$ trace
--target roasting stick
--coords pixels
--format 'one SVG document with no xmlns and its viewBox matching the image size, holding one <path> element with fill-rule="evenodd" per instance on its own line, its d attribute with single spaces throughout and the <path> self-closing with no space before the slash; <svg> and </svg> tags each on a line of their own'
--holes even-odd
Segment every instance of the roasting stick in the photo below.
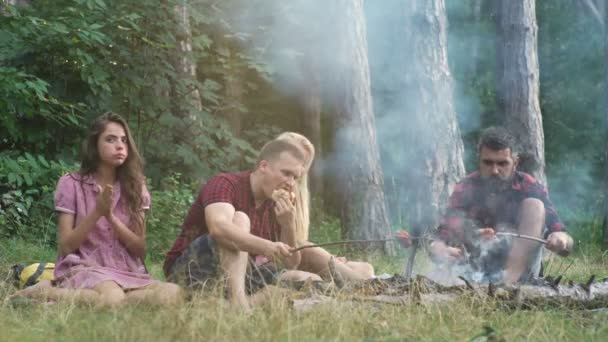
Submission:
<svg viewBox="0 0 608 342">
<path fill-rule="evenodd" d="M 385 239 L 359 240 L 347 240 L 337 241 L 306 245 L 300 246 L 291 250 L 292 252 L 296 252 L 308 248 L 320 247 L 336 245 L 352 244 L 367 243 L 373 243 L 382 242 L 397 241 L 399 238 L 389 238 Z M 496 232 L 495 235 L 504 236 L 508 236 L 535 241 L 547 245 L 548 241 L 543 239 L 531 236 L 516 233 L 504 232 Z M 410 236 L 409 238 L 412 240 L 420 239 L 425 240 L 432 240 L 431 238 L 423 236 L 421 237 L 414 237 Z"/>
<path fill-rule="evenodd" d="M 398 241 L 400 238 L 386 238 L 388 239 L 383 239 L 361 240 L 347 240 L 330 242 L 314 244 L 300 246 L 291 250 L 291 252 L 296 252 L 308 248 L 321 247 L 335 245 L 349 244 L 366 243 L 387 242 L 394 241 Z M 428 237 L 412 237 L 408 237 L 413 240 L 417 239 L 430 240 L 432 239 Z"/>
<path fill-rule="evenodd" d="M 531 236 L 516 233 L 506 232 L 497 232 L 494 234 L 504 236 L 509 236 L 524 239 L 535 241 L 546 245 L 548 242 L 547 240 Z"/>
<path fill-rule="evenodd" d="M 390 238 L 386 239 L 366 240 L 347 240 L 330 242 L 314 244 L 306 245 L 295 248 L 291 250 L 291 252 L 295 252 L 299 251 L 303 249 L 310 248 L 319 247 L 335 245 L 350 244 L 363 243 L 386 242 L 395 240 L 395 238 Z"/>
</svg>

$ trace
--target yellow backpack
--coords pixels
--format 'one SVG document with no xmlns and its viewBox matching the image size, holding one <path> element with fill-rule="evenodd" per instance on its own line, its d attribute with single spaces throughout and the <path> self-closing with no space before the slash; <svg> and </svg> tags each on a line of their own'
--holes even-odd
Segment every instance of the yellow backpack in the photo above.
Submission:
<svg viewBox="0 0 608 342">
<path fill-rule="evenodd" d="M 54 280 L 54 273 L 55 263 L 35 263 L 26 266 L 19 264 L 12 266 L 13 272 L 13 277 L 16 285 L 21 289 L 34 285 L 40 281 L 45 279 L 50 280 Z"/>
</svg>

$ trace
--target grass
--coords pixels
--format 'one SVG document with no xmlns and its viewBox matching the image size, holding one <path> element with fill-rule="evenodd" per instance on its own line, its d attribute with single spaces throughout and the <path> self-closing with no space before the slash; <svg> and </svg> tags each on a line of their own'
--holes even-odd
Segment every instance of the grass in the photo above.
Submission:
<svg viewBox="0 0 608 342">
<path fill-rule="evenodd" d="M 249 315 L 231 309 L 217 296 L 206 293 L 197 295 L 182 308 L 157 308 L 145 306 L 131 306 L 116 310 L 106 309 L 102 310 L 78 306 L 72 303 L 8 305 L 0 305 L 0 341 L 33 341 L 50 340 L 73 341 L 114 341 L 235 340 L 289 341 L 346 340 L 404 340 L 465 341 L 484 332 L 485 325 L 494 329 L 497 335 L 508 340 L 531 340 L 548 341 L 561 340 L 600 341 L 608 339 L 608 311 L 588 311 L 563 308 L 538 308 L 534 310 L 511 310 L 503 308 L 500 302 L 486 302 L 464 297 L 451 304 L 394 306 L 343 301 L 317 306 L 306 312 L 295 312 L 284 297 L 278 297 L 264 307 L 256 309 Z M 7 271 L 12 263 L 22 261 L 55 260 L 55 251 L 50 248 L 17 240 L 0 242 L 0 268 Z M 601 279 L 608 276 L 608 255 L 596 248 L 586 247 L 579 249 L 572 259 L 574 263 L 566 272 L 567 278 L 582 281 L 593 273 Z M 372 260 L 381 273 L 400 272 L 405 261 L 403 254 L 393 259 L 379 258 Z M 4 298 L 14 290 L 8 281 L 0 282 L 0 298 Z M 565 269 L 570 261 L 552 260 L 554 270 Z M 422 252 L 415 267 L 423 271 L 427 260 Z M 154 276 L 160 276 L 160 263 L 156 262 L 149 266 Z"/>
</svg>

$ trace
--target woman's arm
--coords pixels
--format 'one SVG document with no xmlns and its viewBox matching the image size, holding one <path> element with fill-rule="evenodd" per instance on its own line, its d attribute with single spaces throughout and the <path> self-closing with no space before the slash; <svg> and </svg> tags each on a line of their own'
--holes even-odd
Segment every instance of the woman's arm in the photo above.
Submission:
<svg viewBox="0 0 608 342">
<path fill-rule="evenodd" d="M 142 225 L 140 234 L 137 234 L 130 229 L 119 219 L 112 213 L 106 216 L 119 240 L 126 248 L 131 255 L 135 257 L 139 257 L 143 259 L 145 255 L 146 246 L 145 235 L 145 215 L 144 211 L 141 211 L 139 221 Z"/>
<path fill-rule="evenodd" d="M 67 255 L 78 249 L 90 231 L 95 228 L 96 222 L 103 216 L 95 210 L 94 210 L 81 221 L 79 225 L 74 228 L 75 215 L 61 212 L 59 213 L 58 222 L 59 229 L 58 234 L 58 244 L 59 254 L 63 256 Z"/>
<path fill-rule="evenodd" d="M 97 196 L 95 209 L 92 211 L 75 227 L 74 226 L 75 219 L 74 214 L 60 212 L 58 220 L 59 231 L 58 244 L 59 254 L 64 256 L 78 249 L 87 236 L 90 231 L 93 230 L 99 218 L 106 215 L 112 211 L 110 209 L 112 201 L 112 189 L 107 187 L 99 190 L 101 190 Z"/>
</svg>

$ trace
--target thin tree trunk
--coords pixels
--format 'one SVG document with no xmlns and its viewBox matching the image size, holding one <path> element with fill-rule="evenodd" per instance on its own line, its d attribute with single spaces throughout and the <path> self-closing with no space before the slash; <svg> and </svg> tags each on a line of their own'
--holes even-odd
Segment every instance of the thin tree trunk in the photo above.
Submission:
<svg viewBox="0 0 608 342">
<path fill-rule="evenodd" d="M 338 62 L 336 89 L 336 122 L 338 129 L 335 141 L 336 160 L 338 164 L 342 201 L 341 215 L 343 231 L 350 239 L 379 239 L 388 238 L 391 234 L 387 213 L 383 188 L 384 179 L 380 164 L 371 94 L 366 32 L 362 0 L 338 0 L 332 3 L 336 8 L 334 24 L 337 29 L 335 56 Z M 385 243 L 381 246 L 385 252 L 392 253 L 393 247 Z"/>
<path fill-rule="evenodd" d="M 479 34 L 474 34 L 472 38 L 471 49 L 471 55 L 470 60 L 469 71 L 471 75 L 475 75 L 477 72 L 479 61 L 480 39 Z M 473 23 L 477 30 L 481 29 L 480 28 L 482 2 L 483 0 L 472 0 L 472 19 Z"/>
<path fill-rule="evenodd" d="M 314 146 L 316 157 L 309 174 L 311 194 L 321 195 L 323 191 L 322 166 L 322 160 L 323 148 L 321 130 L 321 111 L 322 107 L 320 78 L 318 69 L 309 61 L 310 55 L 307 61 L 301 62 L 303 74 L 305 78 L 303 86 L 301 87 L 302 97 L 302 105 L 301 124 L 304 135 L 307 136 Z"/>
<path fill-rule="evenodd" d="M 605 138 L 604 153 L 604 164 L 603 168 L 604 176 L 604 204 L 602 216 L 603 216 L 602 224 L 603 232 L 603 245 L 605 249 L 608 249 L 608 30 L 604 30 L 604 56 L 605 62 L 604 67 L 605 71 L 604 82 L 604 134 Z M 608 18 L 608 6 L 604 6 L 604 18 Z"/>
<path fill-rule="evenodd" d="M 224 64 L 228 66 L 225 70 L 223 86 L 224 102 L 221 109 L 218 114 L 226 119 L 229 125 L 232 135 L 240 138 L 242 129 L 241 120 L 242 115 L 241 110 L 243 103 L 243 91 L 241 70 L 239 67 L 237 59 L 235 56 L 235 50 L 227 40 L 222 33 L 216 35 L 217 53 L 221 55 L 224 60 Z"/>
<path fill-rule="evenodd" d="M 195 81 L 197 73 L 196 68 L 196 64 L 191 60 L 192 50 L 192 35 L 190 23 L 188 7 L 184 4 L 174 6 L 174 10 L 176 17 L 178 40 L 173 63 L 179 78 L 182 79 Z M 175 114 L 181 117 L 188 117 L 196 121 L 195 117 L 193 116 L 192 112 L 184 109 L 183 103 L 190 105 L 194 109 L 198 111 L 202 111 L 202 104 L 199 91 L 195 86 L 191 85 L 184 89 L 177 89 L 173 86 L 173 92 L 172 97 L 174 102 Z"/>
<path fill-rule="evenodd" d="M 535 0 L 510 0 L 501 2 L 499 27 L 501 47 L 499 58 L 501 62 L 502 68 L 498 70 L 500 82 L 498 91 L 499 97 L 499 104 L 503 111 L 505 127 L 514 135 L 520 145 L 522 152 L 519 169 L 532 174 L 539 181 L 546 183 L 544 171 L 545 166 L 544 149 L 544 137 L 541 112 L 539 104 L 539 71 L 537 51 L 537 27 L 535 9 Z"/>
<path fill-rule="evenodd" d="M 458 126 L 453 99 L 453 81 L 448 63 L 447 48 L 447 18 L 444 0 L 416 0 L 404 7 L 405 24 L 402 28 L 406 38 L 403 46 L 406 64 L 403 77 L 407 100 L 402 111 L 402 134 L 400 139 L 407 148 L 407 167 L 402 171 L 410 198 L 408 202 L 410 222 L 413 230 L 417 233 L 435 228 L 438 224 L 453 186 L 465 174 L 463 159 L 464 149 Z M 406 151 L 399 151 L 405 155 Z"/>
</svg>

